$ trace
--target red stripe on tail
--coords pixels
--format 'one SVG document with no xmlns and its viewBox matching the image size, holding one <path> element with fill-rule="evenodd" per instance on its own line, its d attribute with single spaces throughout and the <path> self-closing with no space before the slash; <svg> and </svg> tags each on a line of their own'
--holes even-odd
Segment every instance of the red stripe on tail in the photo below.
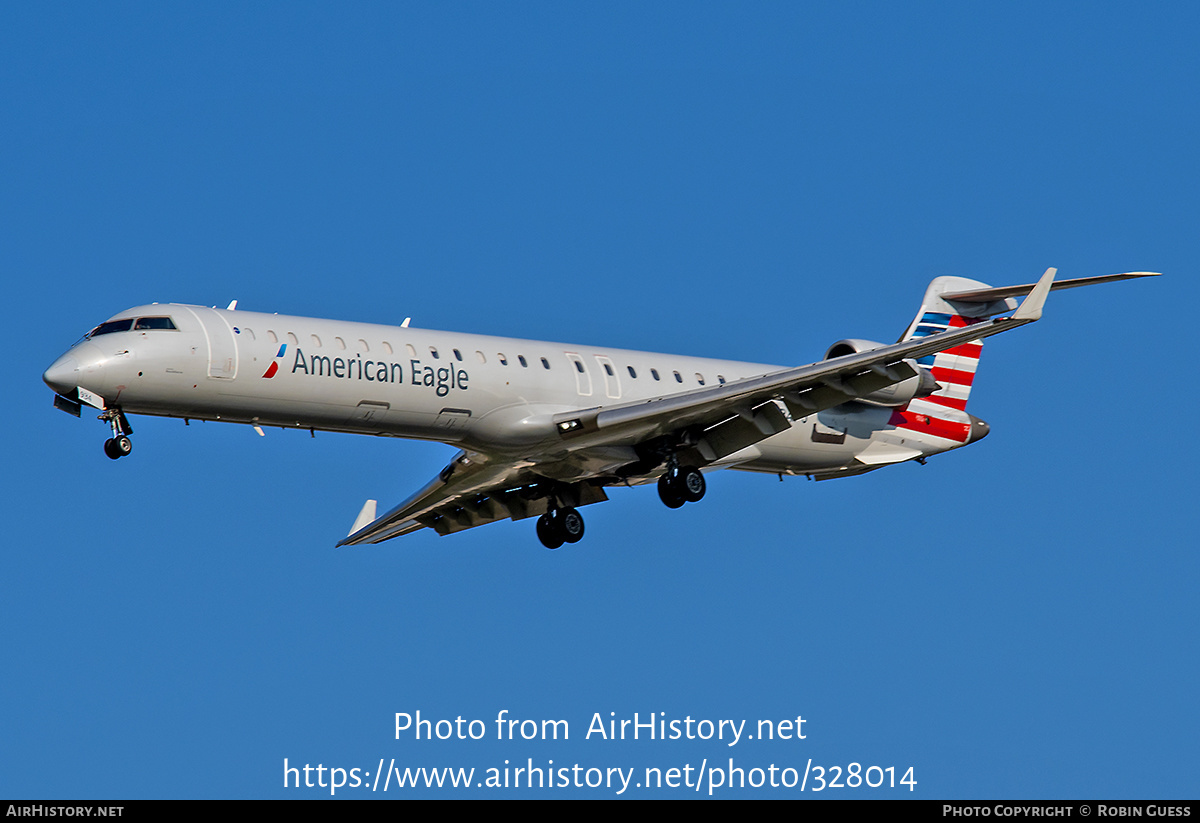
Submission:
<svg viewBox="0 0 1200 823">
<path fill-rule="evenodd" d="M 974 378 L 974 373 L 958 370 L 943 368 L 935 366 L 931 369 L 934 379 L 940 383 L 944 383 L 967 386 L 971 386 Z"/>
<path fill-rule="evenodd" d="M 960 423 L 944 420 L 927 415 L 914 412 L 906 409 L 894 411 L 888 423 L 901 429 L 905 429 L 920 433 L 924 433 L 963 443 L 967 441 L 970 431 L 970 425 L 966 423 Z"/>
</svg>

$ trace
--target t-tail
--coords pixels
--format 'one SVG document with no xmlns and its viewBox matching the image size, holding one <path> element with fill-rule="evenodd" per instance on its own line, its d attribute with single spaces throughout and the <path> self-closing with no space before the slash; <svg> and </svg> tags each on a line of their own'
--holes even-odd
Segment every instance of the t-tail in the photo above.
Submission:
<svg viewBox="0 0 1200 823">
<path fill-rule="evenodd" d="M 890 423 L 898 428 L 918 434 L 944 448 L 952 448 L 983 438 L 989 431 L 987 424 L 965 411 L 982 352 L 983 340 L 975 340 L 917 360 L 918 364 L 929 371 L 939 388 L 930 395 L 915 399 L 893 413 Z M 945 276 L 934 279 L 928 287 L 918 313 L 899 342 L 925 337 L 951 329 L 963 328 L 1016 306 L 1016 300 L 1005 300 L 1002 305 L 961 303 L 945 299 L 944 294 L 989 288 L 986 284 L 962 277 Z"/>
<path fill-rule="evenodd" d="M 1138 272 L 1054 281 L 1055 269 L 1049 269 L 1040 284 L 995 288 L 968 278 L 949 276 L 937 277 L 928 286 L 920 309 L 899 342 L 906 341 L 982 322 L 990 317 L 1016 309 L 1013 319 L 1037 320 L 1047 291 L 1148 276 L 1157 276 L 1156 273 Z M 914 399 L 893 413 L 890 424 L 944 448 L 953 448 L 982 439 L 991 431 L 985 422 L 965 411 L 980 359 L 983 341 L 975 340 L 920 359 L 917 364 L 929 371 L 939 388 L 930 395 Z M 1016 297 L 1029 295 L 1019 306 Z"/>
</svg>

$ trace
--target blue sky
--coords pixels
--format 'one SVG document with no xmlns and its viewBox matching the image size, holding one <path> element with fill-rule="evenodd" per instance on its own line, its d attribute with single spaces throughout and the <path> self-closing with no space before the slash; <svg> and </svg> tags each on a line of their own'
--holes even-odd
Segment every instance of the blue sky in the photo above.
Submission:
<svg viewBox="0 0 1200 823">
<path fill-rule="evenodd" d="M 687 764 L 913 767 L 917 789 L 830 789 L 818 796 L 963 798 L 1196 797 L 1197 649 L 1194 385 L 1198 136 L 1197 9 L 1176 4 L 717 4 L 6 5 L 0 12 L 0 259 L 8 303 L 10 424 L 0 499 L 5 516 L 0 797 L 328 797 L 329 789 L 283 789 L 283 763 L 376 771 L 381 758 L 405 766 L 501 767 L 680 768 Z M 751 360 L 802 365 L 845 336 L 893 341 L 913 316 L 929 278 L 954 273 L 1001 285 L 1031 281 L 1052 264 L 1063 278 L 1150 269 L 1164 278 L 1052 294 L 1042 322 L 988 342 L 969 408 L 993 426 L 988 440 L 947 456 L 826 484 L 728 472 L 711 475 L 704 503 L 669 512 L 650 489 L 621 490 L 588 511 L 585 542 L 554 553 L 540 548 L 530 522 L 497 524 L 444 539 L 425 533 L 371 547 L 333 550 L 368 496 L 390 505 L 420 486 L 454 453 L 448 446 L 402 442 L 135 418 L 135 454 L 114 464 L 102 454 L 103 425 L 55 412 L 40 372 L 88 328 L 129 305 L 173 301 L 388 323 Z M 592 716 L 806 721 L 804 741 L 584 740 Z M 394 739 L 395 713 L 487 722 L 483 741 Z M 569 721 L 570 741 L 495 741 L 495 716 Z M 432 796 L 614 796 L 612 788 L 432 790 Z M 716 796 L 793 796 L 795 789 L 744 789 Z M 630 789 L 625 796 L 687 796 L 691 789 Z M 338 797 L 405 797 L 345 788 Z"/>
</svg>

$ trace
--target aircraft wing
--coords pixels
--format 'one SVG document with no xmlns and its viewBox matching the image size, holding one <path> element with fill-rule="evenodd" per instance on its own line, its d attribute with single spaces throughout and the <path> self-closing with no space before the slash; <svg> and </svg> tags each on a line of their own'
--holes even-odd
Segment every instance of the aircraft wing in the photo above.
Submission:
<svg viewBox="0 0 1200 823">
<path fill-rule="evenodd" d="M 782 401 L 795 418 L 807 416 L 916 376 L 917 372 L 906 360 L 916 359 L 1038 320 L 1056 270 L 1048 269 L 1012 316 L 994 318 L 929 336 L 720 385 L 693 390 L 646 401 L 637 401 L 558 414 L 552 420 L 560 436 L 572 449 L 606 445 L 632 445 L 689 428 L 700 434 L 696 444 L 699 456 L 707 463 L 787 429 L 791 425 L 775 401 Z"/>
<path fill-rule="evenodd" d="M 428 527 L 443 535 L 507 518 L 520 519 L 545 513 L 548 501 L 537 486 L 547 480 L 538 470 L 561 459 L 564 452 L 619 446 L 636 446 L 661 436 L 693 431 L 690 459 L 702 466 L 789 428 L 791 424 L 776 402 L 784 402 L 794 418 L 801 418 L 919 375 L 907 361 L 929 355 L 1038 320 L 1056 270 L 1048 269 L 1013 315 L 990 319 L 925 337 L 711 387 L 700 388 L 650 400 L 590 408 L 553 415 L 550 421 L 562 442 L 519 462 L 496 461 L 480 453 L 462 451 L 423 489 L 382 516 L 374 519 L 374 501 L 368 501 L 350 533 L 337 546 L 376 543 Z M 576 507 L 608 499 L 602 485 L 585 482 L 555 484 L 554 492 L 562 505 Z"/>
<path fill-rule="evenodd" d="M 532 469 L 536 462 L 498 463 L 479 453 L 462 451 L 436 477 L 417 493 L 379 518 L 363 517 L 369 512 L 373 515 L 374 501 L 369 501 L 348 536 L 336 546 L 376 543 L 428 527 L 443 535 L 508 518 L 517 520 L 542 514 L 547 511 L 547 499 L 529 496 L 530 487 L 539 481 Z M 602 487 L 583 484 L 557 489 L 563 504 L 575 507 L 608 500 Z M 362 526 L 363 519 L 371 521 Z"/>
</svg>

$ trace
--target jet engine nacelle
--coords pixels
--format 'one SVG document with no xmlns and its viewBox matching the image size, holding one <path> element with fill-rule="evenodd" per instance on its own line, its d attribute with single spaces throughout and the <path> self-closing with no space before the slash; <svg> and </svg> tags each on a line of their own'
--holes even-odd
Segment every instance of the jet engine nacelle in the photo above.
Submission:
<svg viewBox="0 0 1200 823">
<path fill-rule="evenodd" d="M 915 360 L 906 359 L 902 361 L 915 371 L 916 375 L 900 382 L 855 399 L 860 402 L 878 406 L 891 407 L 901 406 L 916 398 L 928 396 L 940 388 L 929 370 L 918 365 Z M 886 345 L 875 341 L 856 339 L 843 339 L 833 344 L 827 351 L 825 356 L 826 360 L 881 348 Z"/>
</svg>

